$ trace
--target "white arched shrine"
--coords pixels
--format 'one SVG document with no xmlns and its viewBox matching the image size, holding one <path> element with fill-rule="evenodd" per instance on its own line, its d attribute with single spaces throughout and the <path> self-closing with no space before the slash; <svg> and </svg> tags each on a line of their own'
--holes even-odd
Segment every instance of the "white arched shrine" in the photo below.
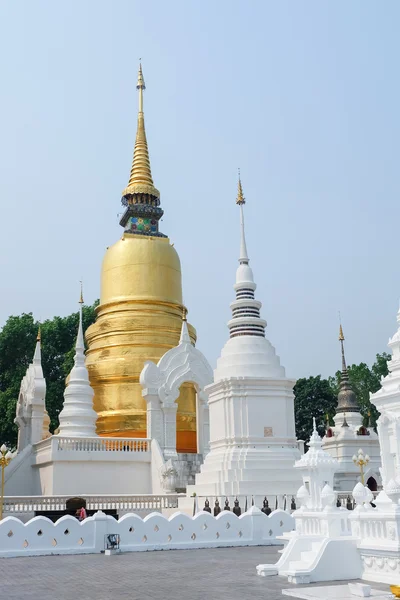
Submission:
<svg viewBox="0 0 400 600">
<path fill-rule="evenodd" d="M 39 333 L 37 339 L 33 360 L 28 367 L 26 373 L 21 382 L 20 390 L 16 408 L 16 416 L 14 421 L 18 427 L 18 453 L 22 452 L 27 446 L 34 444 L 50 436 L 49 428 L 50 420 L 45 406 L 46 384 L 43 373 L 41 362 L 41 342 Z"/>
<path fill-rule="evenodd" d="M 213 382 L 213 372 L 205 356 L 192 345 L 189 335 L 186 320 L 183 320 L 179 344 L 165 353 L 157 364 L 151 361 L 146 361 L 140 376 L 140 382 L 143 388 L 142 394 L 147 404 L 147 437 L 157 440 L 164 454 L 165 459 L 177 458 L 176 443 L 176 425 L 177 401 L 179 394 L 179 388 L 184 383 L 194 383 L 197 393 L 196 425 L 197 431 L 197 453 L 205 456 L 209 449 L 209 414 L 207 396 L 204 391 L 205 386 Z"/>
</svg>

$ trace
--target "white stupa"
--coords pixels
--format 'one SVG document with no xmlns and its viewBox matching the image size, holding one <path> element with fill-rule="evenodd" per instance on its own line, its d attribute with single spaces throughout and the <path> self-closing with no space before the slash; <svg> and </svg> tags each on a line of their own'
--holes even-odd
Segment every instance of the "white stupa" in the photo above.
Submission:
<svg viewBox="0 0 400 600">
<path fill-rule="evenodd" d="M 244 200 L 241 182 L 239 177 L 237 204 L 240 208 L 241 220 L 241 236 L 239 266 L 237 270 L 235 287 L 236 299 L 231 304 L 232 318 L 229 322 L 230 338 L 223 348 L 214 373 L 214 383 L 206 387 L 208 397 L 210 420 L 210 451 L 196 478 L 196 485 L 188 487 L 188 493 L 196 492 L 198 496 L 225 496 L 283 494 L 294 495 L 301 482 L 301 477 L 292 466 L 301 456 L 295 434 L 293 388 L 295 381 L 288 379 L 273 346 L 265 337 L 266 321 L 260 317 L 261 302 L 255 299 L 256 285 L 249 262 L 245 239 L 243 209 Z"/>
<path fill-rule="evenodd" d="M 90 385 L 88 373 L 85 362 L 83 330 L 82 323 L 82 311 L 83 297 L 81 292 L 80 302 L 78 336 L 77 336 L 74 362 L 64 394 L 64 401 L 63 408 L 59 415 L 59 435 L 65 437 L 89 437 L 96 436 L 96 426 L 97 414 L 93 408 L 93 401 L 94 391 Z"/>
</svg>

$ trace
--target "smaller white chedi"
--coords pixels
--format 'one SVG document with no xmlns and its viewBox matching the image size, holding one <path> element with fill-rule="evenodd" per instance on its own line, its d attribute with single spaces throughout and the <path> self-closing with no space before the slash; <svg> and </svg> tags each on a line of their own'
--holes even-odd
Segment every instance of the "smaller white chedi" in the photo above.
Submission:
<svg viewBox="0 0 400 600">
<path fill-rule="evenodd" d="M 381 464 L 379 438 L 372 427 L 365 427 L 362 423 L 362 417 L 355 392 L 350 385 L 344 350 L 344 338 L 342 326 L 340 324 L 339 336 L 342 358 L 342 369 L 337 409 L 334 419 L 335 425 L 327 427 L 326 434 L 323 440 L 323 449 L 338 460 L 339 465 L 334 480 L 334 489 L 340 491 L 351 492 L 357 482 L 361 481 L 360 467 L 354 462 L 353 458 L 361 449 L 368 458 L 368 463 L 363 474 L 363 478 L 370 489 L 374 492 L 381 487 L 380 468 Z"/>
<path fill-rule="evenodd" d="M 70 373 L 68 382 L 64 394 L 64 401 L 63 408 L 59 415 L 59 435 L 66 437 L 89 437 L 96 436 L 96 426 L 97 414 L 93 408 L 93 401 L 94 391 L 90 385 L 88 373 L 85 362 L 83 328 L 82 321 L 82 314 L 83 296 L 81 289 L 79 316 L 79 324 L 75 350 L 74 365 Z"/>
<path fill-rule="evenodd" d="M 301 456 L 295 434 L 293 388 L 295 381 L 287 378 L 273 347 L 265 336 L 266 321 L 260 317 L 261 302 L 255 299 L 256 286 L 247 251 L 244 228 L 243 206 L 245 202 L 239 177 L 237 204 L 240 208 L 241 222 L 240 256 L 235 285 L 236 298 L 231 304 L 232 318 L 229 322 L 230 338 L 223 348 L 214 373 L 214 383 L 206 387 L 210 417 L 210 451 L 206 457 L 194 485 L 187 488 L 189 494 L 194 492 L 199 496 L 228 496 L 253 495 L 259 502 L 266 494 L 294 495 L 299 486 L 300 478 L 292 465 Z"/>
</svg>

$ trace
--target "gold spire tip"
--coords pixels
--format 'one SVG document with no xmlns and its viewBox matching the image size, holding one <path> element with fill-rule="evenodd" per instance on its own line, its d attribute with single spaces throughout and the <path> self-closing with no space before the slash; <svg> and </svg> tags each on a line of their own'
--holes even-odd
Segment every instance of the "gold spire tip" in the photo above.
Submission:
<svg viewBox="0 0 400 600">
<path fill-rule="evenodd" d="M 151 196 L 157 200 L 160 198 L 160 192 L 156 189 L 152 178 L 149 154 L 144 122 L 143 101 L 143 92 L 146 88 L 143 75 L 141 63 L 140 62 L 138 75 L 137 88 L 139 92 L 138 113 L 138 120 L 133 159 L 128 186 L 122 191 L 122 196 L 133 197 L 137 199 L 132 203 L 139 203 L 143 202 L 143 195 L 147 195 Z"/>
<path fill-rule="evenodd" d="M 36 340 L 37 342 L 41 342 L 41 327 L 39 326 Z"/>
<path fill-rule="evenodd" d="M 186 307 L 184 305 L 182 308 L 182 319 L 183 321 L 187 321 L 187 317 L 188 311 Z"/>
<path fill-rule="evenodd" d="M 339 341 L 343 341 L 345 340 L 343 332 L 342 326 L 340 323 L 339 332 Z"/>
<path fill-rule="evenodd" d="M 137 87 L 137 89 L 146 89 L 145 83 L 143 75 L 141 62 L 139 64 Z"/>
<path fill-rule="evenodd" d="M 245 200 L 242 187 L 240 175 L 240 169 L 239 169 L 238 188 L 238 190 L 236 202 L 238 205 L 242 205 L 245 204 Z"/>
<path fill-rule="evenodd" d="M 83 294 L 83 285 L 81 280 L 80 282 L 80 296 L 79 303 L 82 304 L 84 303 Z"/>
</svg>

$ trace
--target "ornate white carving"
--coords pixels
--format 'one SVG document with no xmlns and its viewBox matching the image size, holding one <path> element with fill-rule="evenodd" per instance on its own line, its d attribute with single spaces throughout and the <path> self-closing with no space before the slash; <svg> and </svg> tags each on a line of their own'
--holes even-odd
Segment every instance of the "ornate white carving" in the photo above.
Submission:
<svg viewBox="0 0 400 600">
<path fill-rule="evenodd" d="M 176 454 L 176 414 L 177 406 L 176 401 L 179 396 L 179 391 L 181 384 L 190 382 L 194 383 L 198 394 L 197 417 L 198 453 L 207 453 L 209 441 L 209 428 L 207 396 L 204 392 L 205 385 L 212 384 L 213 376 L 212 370 L 207 360 L 201 352 L 193 346 L 190 339 L 186 321 L 183 321 L 181 335 L 179 344 L 165 353 L 157 364 L 147 360 L 140 375 L 140 382 L 143 388 L 142 394 L 147 403 L 147 436 L 158 441 L 166 457 L 173 458 Z"/>
<path fill-rule="evenodd" d="M 36 345 L 35 351 L 32 363 L 28 367 L 26 373 L 21 382 L 20 390 L 16 408 L 16 413 L 15 422 L 18 426 L 18 452 L 20 452 L 29 445 L 40 441 L 49 434 L 48 429 L 45 433 L 45 425 L 49 422 L 45 404 L 46 385 L 41 364 L 41 354 L 40 339 L 38 339 Z"/>
</svg>

